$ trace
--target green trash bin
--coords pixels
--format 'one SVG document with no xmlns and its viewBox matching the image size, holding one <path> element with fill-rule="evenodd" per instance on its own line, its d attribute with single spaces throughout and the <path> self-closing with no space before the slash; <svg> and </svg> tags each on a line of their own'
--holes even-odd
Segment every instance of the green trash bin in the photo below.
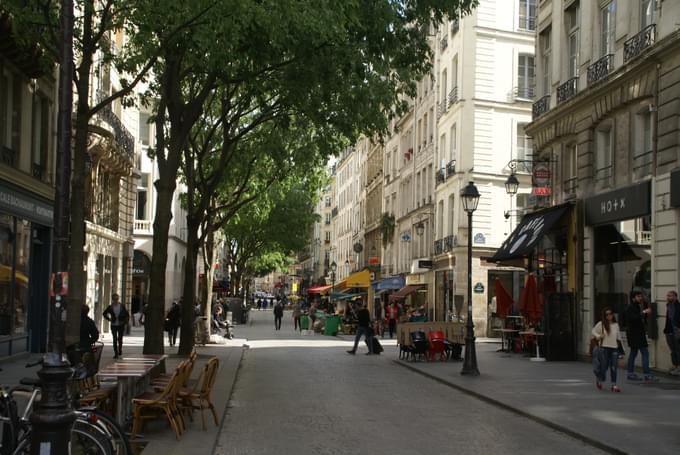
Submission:
<svg viewBox="0 0 680 455">
<path fill-rule="evenodd" d="M 334 315 L 326 318 L 325 323 L 324 331 L 324 335 L 335 336 L 337 335 L 339 326 L 341 321 L 340 316 Z"/>
<path fill-rule="evenodd" d="M 301 330 L 308 330 L 309 328 L 309 319 L 308 315 L 304 314 L 303 313 L 300 317 L 300 326 Z"/>
</svg>

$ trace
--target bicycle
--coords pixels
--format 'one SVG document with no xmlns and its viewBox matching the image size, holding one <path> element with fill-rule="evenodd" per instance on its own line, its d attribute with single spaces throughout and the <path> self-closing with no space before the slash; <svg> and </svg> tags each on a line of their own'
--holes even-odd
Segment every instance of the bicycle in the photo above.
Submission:
<svg viewBox="0 0 680 455">
<path fill-rule="evenodd" d="M 21 387 L 16 387 L 9 390 L 0 388 L 0 421 L 2 428 L 0 435 L 0 455 L 19 455 L 28 454 L 30 450 L 31 432 L 30 415 L 33 409 L 33 405 L 40 392 L 40 379 L 25 378 L 19 381 L 23 385 L 32 387 L 31 390 Z M 71 430 L 70 447 L 70 454 L 77 455 L 83 454 L 90 455 L 133 455 L 127 436 L 113 418 L 93 407 L 81 407 L 74 411 L 76 417 Z M 21 416 L 18 415 L 18 406 L 15 396 L 18 393 L 28 394 L 28 401 Z M 40 365 L 42 360 L 31 364 L 26 364 L 27 368 Z"/>
</svg>

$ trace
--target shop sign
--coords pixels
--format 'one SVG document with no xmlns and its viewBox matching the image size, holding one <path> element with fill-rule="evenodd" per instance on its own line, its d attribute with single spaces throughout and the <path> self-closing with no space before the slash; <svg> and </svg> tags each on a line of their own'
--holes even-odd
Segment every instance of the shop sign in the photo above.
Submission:
<svg viewBox="0 0 680 455">
<path fill-rule="evenodd" d="M 599 195 L 585 199 L 585 205 L 586 225 L 592 225 L 635 218 L 647 215 L 651 213 L 650 184 L 650 180 L 642 183 L 618 189 Z"/>
<path fill-rule="evenodd" d="M 484 285 L 480 282 L 479 282 L 475 284 L 473 289 L 475 293 L 483 293 L 485 288 L 484 289 Z"/>
<path fill-rule="evenodd" d="M 51 204 L 41 201 L 30 195 L 20 191 L 15 190 L 3 183 L 0 183 L 0 210 L 4 210 L 13 214 L 50 227 L 53 223 L 53 207 Z"/>
<path fill-rule="evenodd" d="M 410 232 L 406 231 L 402 233 L 400 237 L 401 241 L 406 242 L 410 241 L 411 239 L 411 237 Z"/>
<path fill-rule="evenodd" d="M 423 274 L 410 274 L 406 276 L 405 284 L 408 285 L 412 285 L 427 284 L 425 279 L 425 275 Z"/>
<path fill-rule="evenodd" d="M 474 236 L 473 241 L 476 244 L 485 244 L 485 237 L 482 233 L 478 233 Z"/>
<path fill-rule="evenodd" d="M 543 196 L 543 197 L 552 195 L 551 194 L 551 188 L 549 187 L 537 187 L 537 186 L 532 188 L 531 194 L 534 196 Z"/>
<path fill-rule="evenodd" d="M 533 171 L 533 181 L 534 185 L 540 187 L 548 185 L 550 183 L 551 173 L 549 166 L 547 163 L 538 162 L 534 164 Z"/>
</svg>

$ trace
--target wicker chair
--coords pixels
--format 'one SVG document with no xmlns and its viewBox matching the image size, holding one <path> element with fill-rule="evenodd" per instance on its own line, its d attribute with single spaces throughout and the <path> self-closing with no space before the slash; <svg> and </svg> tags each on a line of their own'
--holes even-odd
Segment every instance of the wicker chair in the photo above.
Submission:
<svg viewBox="0 0 680 455">
<path fill-rule="evenodd" d="M 214 406 L 211 400 L 211 392 L 214 385 L 219 367 L 219 358 L 213 357 L 206 363 L 198 380 L 193 388 L 181 388 L 178 393 L 179 403 L 181 410 L 188 410 L 191 419 L 194 409 L 199 409 L 201 413 L 202 425 L 203 430 L 206 430 L 206 426 L 204 413 L 204 409 L 210 409 L 214 418 L 215 426 L 219 425 L 219 420 Z"/>
<path fill-rule="evenodd" d="M 160 416 L 159 412 L 165 415 L 176 436 L 178 441 L 184 430 L 184 426 L 182 418 L 177 407 L 177 394 L 180 386 L 181 372 L 179 368 L 173 372 L 171 377 L 164 389 L 160 392 L 145 392 L 132 400 L 133 412 L 133 422 L 131 438 L 135 438 L 138 433 L 142 430 L 145 421 L 158 418 Z"/>
</svg>

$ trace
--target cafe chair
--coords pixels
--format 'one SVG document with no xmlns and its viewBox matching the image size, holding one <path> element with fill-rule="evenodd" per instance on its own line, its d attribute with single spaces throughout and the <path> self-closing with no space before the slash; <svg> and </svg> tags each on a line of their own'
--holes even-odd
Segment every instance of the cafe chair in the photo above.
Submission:
<svg viewBox="0 0 680 455">
<path fill-rule="evenodd" d="M 417 331 L 410 334 L 411 338 L 410 355 L 412 361 L 416 361 L 420 358 L 427 358 L 427 353 L 429 346 L 425 333 L 422 331 Z"/>
<path fill-rule="evenodd" d="M 433 361 L 438 356 L 440 361 L 446 360 L 446 349 L 445 345 L 446 341 L 443 331 L 432 331 L 428 333 L 428 346 L 427 357 L 428 361 Z"/>
<path fill-rule="evenodd" d="M 181 387 L 178 393 L 179 406 L 181 411 L 187 410 L 189 417 L 193 420 L 193 410 L 197 409 L 201 411 L 202 428 L 205 432 L 206 428 L 204 409 L 210 409 L 214 419 L 215 425 L 219 426 L 219 420 L 214 406 L 211 400 L 211 394 L 217 375 L 219 368 L 219 361 L 217 357 L 213 357 L 208 361 L 193 388 Z"/>
<path fill-rule="evenodd" d="M 143 393 L 132 400 L 133 414 L 133 422 L 132 426 L 131 439 L 134 439 L 138 433 L 142 430 L 146 420 L 156 419 L 163 415 L 165 416 L 174 432 L 178 441 L 184 430 L 184 426 L 182 418 L 177 407 L 177 396 L 180 385 L 181 373 L 181 369 L 175 369 L 169 381 L 165 387 L 161 392 L 152 391 Z"/>
<path fill-rule="evenodd" d="M 178 368 L 183 363 L 187 363 L 188 370 L 184 371 L 185 376 L 181 379 L 183 380 L 181 386 L 185 387 L 190 381 L 191 383 L 190 377 L 193 371 L 198 354 L 194 348 L 187 358 L 178 364 Z M 167 373 L 160 375 L 151 381 L 151 384 L 155 387 L 159 387 L 161 388 L 166 385 L 173 373 Z"/>
</svg>

